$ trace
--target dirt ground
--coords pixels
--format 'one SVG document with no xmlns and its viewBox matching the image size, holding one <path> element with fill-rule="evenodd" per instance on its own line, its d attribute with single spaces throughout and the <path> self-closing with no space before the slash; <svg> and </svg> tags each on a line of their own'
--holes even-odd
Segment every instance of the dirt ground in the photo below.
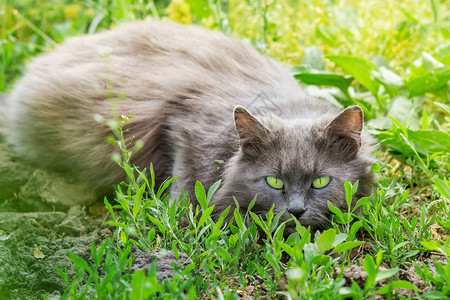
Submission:
<svg viewBox="0 0 450 300">
<path fill-rule="evenodd" d="M 103 218 L 102 214 L 90 214 L 84 206 L 78 205 L 68 209 L 70 201 L 74 203 L 88 203 L 94 200 L 91 192 L 70 183 L 54 174 L 30 166 L 13 155 L 11 150 L 5 145 L 0 143 L 0 299 L 42 299 L 44 295 L 51 299 L 58 299 L 65 286 L 63 279 L 57 274 L 56 269 L 68 270 L 70 276 L 74 271 L 66 252 L 70 251 L 84 258 L 90 258 L 90 247 L 92 242 L 111 234 L 110 230 L 102 226 Z"/>
</svg>

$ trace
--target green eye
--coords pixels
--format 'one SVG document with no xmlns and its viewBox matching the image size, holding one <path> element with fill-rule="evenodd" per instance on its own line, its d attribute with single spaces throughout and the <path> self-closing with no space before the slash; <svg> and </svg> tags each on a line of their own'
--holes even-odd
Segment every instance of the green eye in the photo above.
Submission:
<svg viewBox="0 0 450 300">
<path fill-rule="evenodd" d="M 275 189 L 282 189 L 284 185 L 284 182 L 280 179 L 276 177 L 272 176 L 267 176 L 269 177 L 266 177 L 267 182 L 269 185 L 270 186 Z"/>
<path fill-rule="evenodd" d="M 328 185 L 330 181 L 330 177 L 328 176 L 321 176 L 323 177 L 319 177 L 313 180 L 312 185 L 314 188 L 319 189 L 326 187 Z"/>
</svg>

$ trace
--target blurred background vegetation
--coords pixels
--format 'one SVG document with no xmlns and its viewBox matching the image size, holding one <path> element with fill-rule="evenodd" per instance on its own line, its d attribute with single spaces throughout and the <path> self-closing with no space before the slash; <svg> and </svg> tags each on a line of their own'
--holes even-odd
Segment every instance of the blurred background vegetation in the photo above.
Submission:
<svg viewBox="0 0 450 300">
<path fill-rule="evenodd" d="M 168 19 L 185 24 L 198 23 L 206 27 L 220 30 L 248 40 L 259 49 L 289 65 L 299 65 L 302 59 L 305 47 L 315 45 L 326 55 L 350 55 L 378 61 L 388 61 L 390 66 L 401 75 L 408 75 L 408 70 L 423 52 L 435 53 L 437 47 L 450 37 L 450 1 L 434 0 L 429 1 L 417 0 L 394 1 L 390 0 L 313 0 L 309 1 L 291 0 L 135 0 L 16 0 L 12 1 L 2 0 L 0 34 L 2 52 L 0 52 L 1 68 L 0 91 L 9 89 L 13 81 L 23 72 L 27 61 L 33 56 L 52 47 L 69 36 L 91 33 L 114 26 L 121 22 L 147 18 L 160 19 Z M 325 62 L 328 68 L 335 68 L 331 62 Z"/>
</svg>

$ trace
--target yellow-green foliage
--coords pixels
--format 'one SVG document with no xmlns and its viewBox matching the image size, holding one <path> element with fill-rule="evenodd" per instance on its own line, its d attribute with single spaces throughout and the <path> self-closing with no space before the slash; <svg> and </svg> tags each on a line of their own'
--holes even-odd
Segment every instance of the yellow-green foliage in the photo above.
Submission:
<svg viewBox="0 0 450 300">
<path fill-rule="evenodd" d="M 325 55 L 330 54 L 350 55 L 364 58 L 370 58 L 375 55 L 379 55 L 391 62 L 392 66 L 403 69 L 409 65 L 424 51 L 432 51 L 446 38 L 450 37 L 449 28 L 440 30 L 433 25 L 433 13 L 429 1 L 412 0 L 400 1 L 385 0 L 365 1 L 354 0 L 340 1 L 318 0 L 307 1 L 289 0 L 267 0 L 260 3 L 267 3 L 268 35 L 267 33 L 268 52 L 272 55 L 294 65 L 299 63 L 305 46 L 318 45 Z M 233 0 L 230 5 L 230 20 L 234 30 L 239 36 L 259 39 L 263 38 L 261 27 L 263 22 L 261 15 L 256 12 L 265 9 L 257 6 L 258 1 L 250 1 L 254 5 L 248 5 L 246 1 Z M 450 18 L 448 2 L 446 7 L 443 2 L 441 13 L 447 13 L 445 17 Z"/>
<path fill-rule="evenodd" d="M 450 1 L 396 0 L 368 0 L 364 1 L 352 0 L 343 1 L 315 0 L 306 1 L 296 0 L 232 0 L 228 1 L 212 0 L 181 0 L 151 1 L 129 0 L 112 1 L 100 0 L 92 1 L 24 0 L 6 2 L 2 10 L 1 34 L 2 48 L 0 55 L 2 63 L 0 75 L 8 84 L 23 71 L 23 64 L 30 56 L 49 48 L 56 42 L 61 42 L 65 37 L 95 31 L 112 26 L 118 22 L 149 18 L 169 18 L 175 21 L 186 24 L 195 22 L 211 28 L 227 29 L 237 36 L 251 40 L 259 49 L 289 65 L 300 64 L 305 46 L 317 45 L 325 55 L 350 55 L 369 59 L 374 56 L 380 56 L 387 60 L 395 70 L 401 74 L 405 74 L 407 69 L 424 51 L 431 52 L 446 39 L 450 38 Z M 9 87 L 2 83 L 0 91 Z M 434 2 L 436 11 L 432 11 Z"/>
</svg>

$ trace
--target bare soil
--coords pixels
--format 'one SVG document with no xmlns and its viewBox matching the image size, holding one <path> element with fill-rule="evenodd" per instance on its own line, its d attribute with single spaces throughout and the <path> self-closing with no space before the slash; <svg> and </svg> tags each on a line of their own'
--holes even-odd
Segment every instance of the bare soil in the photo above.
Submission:
<svg viewBox="0 0 450 300">
<path fill-rule="evenodd" d="M 68 209 L 71 200 L 75 203 L 88 203 L 93 202 L 93 194 L 71 183 L 55 174 L 40 170 L 28 165 L 13 155 L 11 150 L 5 144 L 0 144 L 0 299 L 42 299 L 44 295 L 50 299 L 58 299 L 61 293 L 66 288 L 64 281 L 56 272 L 57 268 L 68 271 L 69 277 L 75 273 L 66 252 L 70 251 L 86 259 L 90 257 L 90 247 L 93 242 L 111 234 L 110 230 L 102 226 L 104 216 L 90 213 L 84 207 L 79 205 Z"/>
</svg>

